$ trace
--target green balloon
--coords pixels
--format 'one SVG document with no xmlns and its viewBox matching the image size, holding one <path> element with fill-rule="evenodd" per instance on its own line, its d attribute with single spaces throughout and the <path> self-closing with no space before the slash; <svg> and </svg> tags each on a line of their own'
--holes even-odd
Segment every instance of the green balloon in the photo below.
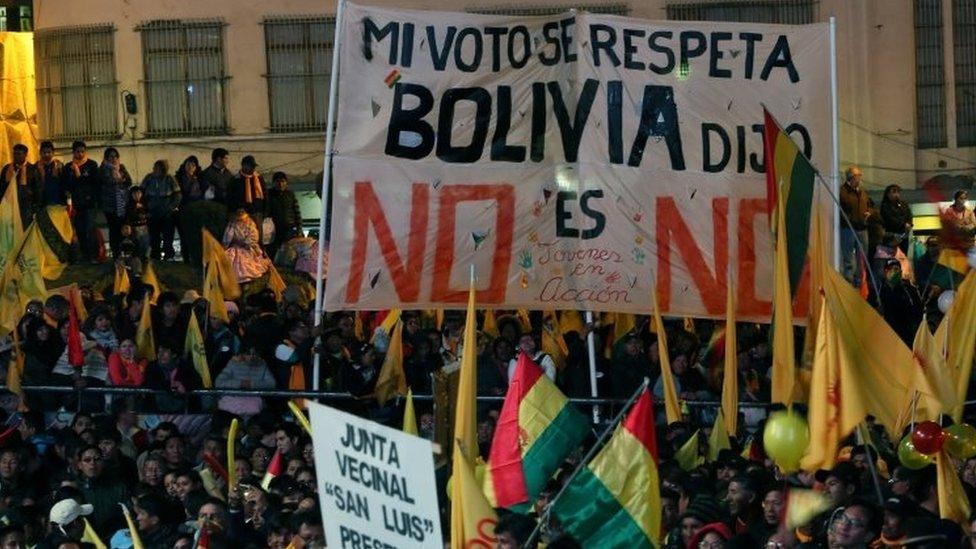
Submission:
<svg viewBox="0 0 976 549">
<path fill-rule="evenodd" d="M 933 457 L 922 454 L 916 449 L 911 439 L 911 432 L 900 441 L 897 452 L 899 460 L 905 467 L 915 470 L 923 468 L 934 462 Z"/>
<path fill-rule="evenodd" d="M 945 446 L 950 455 L 959 459 L 967 459 L 976 455 L 976 429 L 971 425 L 963 423 L 964 424 L 954 424 L 943 429 L 946 436 Z"/>
<path fill-rule="evenodd" d="M 800 460 L 806 453 L 810 440 L 810 434 L 808 425 L 804 417 L 793 411 L 779 411 L 771 414 L 766 423 L 763 435 L 763 442 L 766 453 L 784 473 L 790 473 L 799 469 Z"/>
</svg>

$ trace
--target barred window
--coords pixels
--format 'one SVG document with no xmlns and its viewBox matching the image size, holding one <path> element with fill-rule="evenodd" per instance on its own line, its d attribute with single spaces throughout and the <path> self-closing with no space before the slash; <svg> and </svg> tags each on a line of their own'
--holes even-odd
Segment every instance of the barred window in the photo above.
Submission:
<svg viewBox="0 0 976 549">
<path fill-rule="evenodd" d="M 916 70 L 916 86 L 917 148 L 937 148 L 947 146 L 944 63 L 943 54 L 942 0 L 915 0 L 914 7 L 915 24 Z"/>
<path fill-rule="evenodd" d="M 957 147 L 976 146 L 976 0 L 953 0 L 954 36 L 955 96 L 956 110 Z"/>
<path fill-rule="evenodd" d="M 628 15 L 630 11 L 629 6 L 623 3 L 599 4 L 570 4 L 551 6 L 518 5 L 487 8 L 472 7 L 467 9 L 468 12 L 481 14 L 519 16 L 540 16 L 553 15 L 566 12 L 573 9 L 599 14 Z"/>
<path fill-rule="evenodd" d="M 35 33 L 36 83 L 39 117 L 43 135 L 56 139 L 93 138 L 113 138 L 119 135 L 116 79 L 114 56 L 114 28 L 111 24 L 47 29 Z"/>
<path fill-rule="evenodd" d="M 147 135 L 152 136 L 166 136 L 222 134 L 227 132 L 226 117 L 225 84 L 226 80 L 223 51 L 223 23 L 218 20 L 155 20 L 142 25 L 137 29 L 141 32 L 147 109 Z"/>
<path fill-rule="evenodd" d="M 327 122 L 328 97 L 335 23 L 333 17 L 308 17 L 269 18 L 264 21 L 266 47 L 268 92 L 271 130 L 275 132 L 286 132 L 324 130 Z"/>
<path fill-rule="evenodd" d="M 787 24 L 809 24 L 817 21 L 817 6 L 819 0 L 682 0 L 669 2 L 666 7 L 668 20 L 697 21 L 718 21 Z"/>
</svg>

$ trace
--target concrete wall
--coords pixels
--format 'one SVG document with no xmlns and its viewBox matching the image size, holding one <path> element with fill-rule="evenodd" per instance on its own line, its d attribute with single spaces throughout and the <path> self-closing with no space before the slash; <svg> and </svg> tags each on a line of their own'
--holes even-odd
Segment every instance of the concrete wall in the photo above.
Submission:
<svg viewBox="0 0 976 549">
<path fill-rule="evenodd" d="M 149 170 L 154 159 L 164 157 L 176 163 L 189 154 L 208 156 L 210 148 L 220 145 L 232 150 L 232 161 L 251 151 L 266 170 L 281 169 L 301 179 L 322 172 L 324 134 L 268 134 L 269 121 L 262 19 L 270 15 L 334 13 L 334 1 L 310 0 L 72 0 L 72 9 L 66 9 L 63 0 L 35 0 L 35 28 L 42 29 L 61 26 L 112 22 L 116 27 L 116 64 L 120 90 L 132 90 L 139 96 L 140 114 L 135 120 L 134 140 L 128 136 L 115 144 L 122 149 L 123 160 L 138 174 Z M 831 14 L 837 18 L 839 105 L 842 167 L 855 162 L 863 168 L 868 185 L 877 187 L 896 182 L 909 188 L 945 169 L 971 168 L 976 161 L 976 147 L 923 150 L 915 149 L 914 21 L 912 0 L 823 0 L 818 4 L 819 18 L 825 22 Z M 206 18 L 219 17 L 226 21 L 225 56 L 227 75 L 227 116 L 232 135 L 203 138 L 142 139 L 145 121 L 141 43 L 137 25 L 151 19 Z M 422 9 L 457 10 L 525 5 L 511 2 L 428 0 L 369 0 L 370 4 Z M 586 4 L 627 3 L 632 17 L 664 19 L 667 0 L 592 0 Z M 949 144 L 954 145 L 950 2 L 946 1 L 945 26 Z M 532 5 L 567 5 L 565 1 L 537 0 Z"/>
</svg>

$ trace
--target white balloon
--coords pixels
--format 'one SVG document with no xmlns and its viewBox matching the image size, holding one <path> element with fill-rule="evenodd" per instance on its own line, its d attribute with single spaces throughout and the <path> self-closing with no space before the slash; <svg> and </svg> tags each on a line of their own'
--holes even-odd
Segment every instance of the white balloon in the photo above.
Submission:
<svg viewBox="0 0 976 549">
<path fill-rule="evenodd" d="M 976 270 L 976 245 L 968 250 L 967 255 L 967 261 L 970 267 Z"/>
<path fill-rule="evenodd" d="M 942 292 L 939 296 L 937 304 L 940 311 L 945 314 L 951 307 L 955 297 L 955 291 L 951 290 L 947 290 Z"/>
</svg>

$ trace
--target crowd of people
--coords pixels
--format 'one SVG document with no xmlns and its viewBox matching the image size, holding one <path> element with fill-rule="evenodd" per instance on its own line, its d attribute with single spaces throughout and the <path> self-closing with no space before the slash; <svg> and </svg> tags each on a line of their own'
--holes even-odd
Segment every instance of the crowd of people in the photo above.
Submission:
<svg viewBox="0 0 976 549">
<path fill-rule="evenodd" d="M 278 295 L 268 288 L 225 303 L 229 319 L 217 318 L 196 290 L 156 293 L 135 268 L 128 293 L 114 295 L 81 283 L 80 296 L 87 314 L 79 329 L 84 357 L 79 367 L 69 359 L 72 302 L 60 294 L 29 304 L 3 350 L 0 363 L 23 360 L 21 410 L 0 413 L 0 522 L 0 547 L 81 548 L 86 525 L 111 548 L 132 546 L 120 502 L 128 505 L 145 548 L 196 547 L 205 536 L 209 547 L 325 547 L 312 442 L 282 400 L 251 395 L 202 396 L 194 393 L 204 385 L 185 347 L 189 325 L 196 318 L 215 389 L 289 389 L 296 368 L 328 394 L 327 404 L 393 426 L 401 425 L 402 399 L 379 403 L 373 395 L 391 336 L 379 329 L 384 314 L 336 312 L 315 320 L 308 296 L 293 284 Z M 784 476 L 764 454 L 761 435 L 768 407 L 744 407 L 731 447 L 713 460 L 687 467 L 675 455 L 694 436 L 704 457 L 716 407 L 693 406 L 683 410 L 683 421 L 666 425 L 663 412 L 658 418 L 663 546 L 668 548 L 775 547 L 846 548 L 900 546 L 976 547 L 976 523 L 961 525 L 940 518 L 934 466 L 914 471 L 899 465 L 895 447 L 879 428 L 868 441 L 851 439 L 840 464 L 830 470 Z M 55 160 L 53 144 L 44 142 L 39 163 L 31 166 L 21 145 L 0 174 L 0 186 L 16 185 L 24 226 L 46 205 L 70 204 L 82 260 L 99 262 L 100 212 L 108 228 L 108 251 L 116 258 L 174 259 L 174 239 L 181 211 L 196 200 L 225 204 L 229 222 L 223 241 L 240 283 L 260 278 L 277 247 L 301 233 L 301 216 L 284 174 L 276 173 L 269 189 L 252 156 L 243 156 L 238 173 L 228 169 L 228 151 L 215 148 L 208 168 L 190 156 L 172 177 L 161 159 L 137 186 L 114 149 L 106 148 L 101 165 L 87 158 L 85 143 L 75 142 L 68 164 Z M 589 335 L 596 341 L 599 395 L 627 399 L 646 376 L 659 402 L 663 397 L 658 340 L 666 336 L 676 390 L 683 401 L 717 401 L 721 394 L 721 365 L 714 343 L 715 322 L 668 321 L 664 334 L 652 333 L 644 316 L 623 334 L 607 321 L 585 324 L 569 313 L 558 316 L 484 312 L 477 341 L 479 395 L 504 397 L 519 353 L 525 353 L 570 397 L 590 397 Z M 934 237 L 907 261 L 911 216 L 896 187 L 888 187 L 878 211 L 866 200 L 859 169 L 850 169 L 840 200 L 851 224 L 844 251 L 860 245 L 883 280 L 875 299 L 895 331 L 909 343 L 926 311 L 930 322 L 938 321 L 938 293 L 947 287 L 934 279 L 941 245 Z M 434 396 L 416 405 L 420 434 L 450 448 L 451 403 L 461 356 L 463 315 L 403 311 L 403 369 L 413 394 Z M 771 358 L 768 326 L 743 324 L 738 329 L 740 403 L 769 402 Z M 817 488 L 829 496 L 831 508 L 796 530 L 783 527 L 784 508 L 791 487 Z M 527 541 L 539 515 L 502 514 L 495 530 L 498 547 L 516 547 Z M 478 450 L 486 460 L 502 403 L 488 399 L 478 405 Z M 235 417 L 244 425 L 233 458 L 239 486 L 229 491 L 218 464 L 227 464 L 228 428 Z M 146 300 L 152 302 L 153 357 L 141 356 L 135 339 Z M 576 452 L 535 502 L 538 511 L 555 495 L 583 452 Z M 547 323 L 566 321 L 559 331 L 566 348 L 559 358 L 546 351 L 541 337 Z M 962 236 L 976 227 L 963 190 L 952 205 Z M 445 491 L 450 460 L 438 460 L 438 488 L 446 533 L 450 504 Z M 957 467 L 971 502 L 976 494 L 976 458 Z M 76 389 L 110 386 L 155 389 L 152 394 L 110 394 Z M 543 534 L 550 547 L 579 546 L 548 523 Z M 866 272 L 851 262 L 846 273 L 855 285 Z M 61 386 L 62 392 L 32 391 L 35 386 Z M 263 482 L 275 459 L 281 472 Z"/>
</svg>

